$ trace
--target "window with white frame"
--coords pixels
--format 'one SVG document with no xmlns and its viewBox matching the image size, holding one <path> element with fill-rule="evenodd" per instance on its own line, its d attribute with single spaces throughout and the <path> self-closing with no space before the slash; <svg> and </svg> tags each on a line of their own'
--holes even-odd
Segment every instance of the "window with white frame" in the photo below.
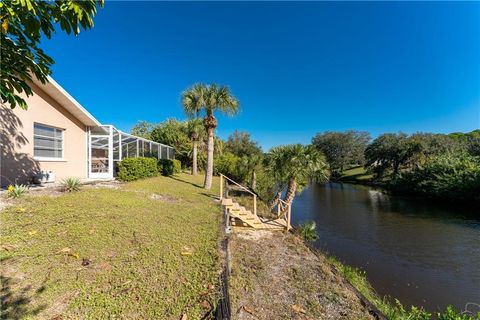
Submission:
<svg viewBox="0 0 480 320">
<path fill-rule="evenodd" d="M 64 130 L 58 128 L 47 126 L 42 124 L 34 123 L 34 156 L 40 158 L 55 158 L 59 159 L 63 158 L 64 140 Z"/>
</svg>

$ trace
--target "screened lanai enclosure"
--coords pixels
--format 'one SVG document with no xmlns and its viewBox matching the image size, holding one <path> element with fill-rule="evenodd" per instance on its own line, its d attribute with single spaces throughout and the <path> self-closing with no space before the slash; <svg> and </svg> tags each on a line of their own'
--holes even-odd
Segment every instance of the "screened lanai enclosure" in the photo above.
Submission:
<svg viewBox="0 0 480 320">
<path fill-rule="evenodd" d="M 129 134 L 123 132 L 110 125 L 103 125 L 96 127 L 90 127 L 88 135 L 88 173 L 90 178 L 111 178 L 116 176 L 117 166 L 117 162 L 125 158 L 134 157 L 152 157 L 158 159 L 175 159 L 175 149 L 170 146 L 155 142 Z"/>
</svg>

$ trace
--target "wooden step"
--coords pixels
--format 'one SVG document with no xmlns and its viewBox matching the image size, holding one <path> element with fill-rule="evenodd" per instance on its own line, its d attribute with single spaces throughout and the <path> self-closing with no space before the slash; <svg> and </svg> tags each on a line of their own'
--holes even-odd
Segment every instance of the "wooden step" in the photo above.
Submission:
<svg viewBox="0 0 480 320">
<path fill-rule="evenodd" d="M 233 200 L 228 198 L 224 198 L 224 200 L 223 198 L 221 204 L 225 206 L 229 206 L 233 204 Z"/>
</svg>

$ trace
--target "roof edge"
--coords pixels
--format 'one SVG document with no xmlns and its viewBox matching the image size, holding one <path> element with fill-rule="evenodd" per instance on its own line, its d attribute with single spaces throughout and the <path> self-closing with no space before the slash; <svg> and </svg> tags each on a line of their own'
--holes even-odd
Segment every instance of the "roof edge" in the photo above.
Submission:
<svg viewBox="0 0 480 320">
<path fill-rule="evenodd" d="M 70 107 L 65 105 L 60 101 L 59 101 L 53 96 L 51 97 L 55 100 L 67 110 L 75 116 L 76 116 L 74 110 L 71 110 L 72 107 L 76 109 L 89 120 L 92 121 L 89 123 L 83 119 L 79 118 L 83 123 L 89 126 L 101 126 L 102 124 L 88 111 L 76 100 L 62 87 L 50 76 L 47 77 L 47 82 L 44 84 L 34 76 L 32 81 L 37 85 L 43 90 L 47 89 L 49 91 L 53 91 L 67 99 L 67 101 L 71 103 Z M 50 95 L 51 95 L 51 92 L 46 92 Z"/>
</svg>

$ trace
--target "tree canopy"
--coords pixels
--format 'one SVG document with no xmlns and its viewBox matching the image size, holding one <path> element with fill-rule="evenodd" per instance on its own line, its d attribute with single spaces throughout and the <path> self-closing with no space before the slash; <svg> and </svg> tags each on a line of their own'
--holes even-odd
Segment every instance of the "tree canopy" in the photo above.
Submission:
<svg viewBox="0 0 480 320">
<path fill-rule="evenodd" d="M 18 106 L 24 109 L 28 108 L 26 101 L 20 96 L 23 92 L 27 97 L 33 95 L 29 82 L 35 77 L 43 83 L 48 82 L 48 77 L 51 73 L 51 67 L 54 63 L 53 59 L 40 48 L 40 42 L 43 36 L 49 40 L 56 31 L 57 26 L 67 34 L 79 35 L 81 28 L 85 30 L 94 26 L 93 19 L 97 12 L 97 5 L 103 7 L 104 1 L 98 0 L 41 1 L 25 0 L 18 1 L 10 0 L 0 1 L 1 32 L 0 87 L 1 100 L 12 108 Z"/>
<path fill-rule="evenodd" d="M 258 143 L 252 140 L 250 134 L 246 132 L 235 130 L 228 138 L 225 145 L 225 149 L 230 152 L 240 157 L 246 156 L 257 155 L 262 154 L 262 150 Z"/>
<path fill-rule="evenodd" d="M 364 165 L 364 152 L 370 139 L 369 132 L 361 131 L 348 130 L 350 131 L 339 132 L 327 131 L 323 133 L 319 133 L 312 138 L 312 144 L 325 155 L 331 169 L 337 171 L 343 171 L 347 166 L 360 165 Z"/>
<path fill-rule="evenodd" d="M 154 124 L 143 120 L 142 120 L 135 124 L 131 129 L 130 133 L 136 136 L 141 137 L 147 139 L 151 139 L 151 133 L 153 129 L 155 126 Z"/>
</svg>

